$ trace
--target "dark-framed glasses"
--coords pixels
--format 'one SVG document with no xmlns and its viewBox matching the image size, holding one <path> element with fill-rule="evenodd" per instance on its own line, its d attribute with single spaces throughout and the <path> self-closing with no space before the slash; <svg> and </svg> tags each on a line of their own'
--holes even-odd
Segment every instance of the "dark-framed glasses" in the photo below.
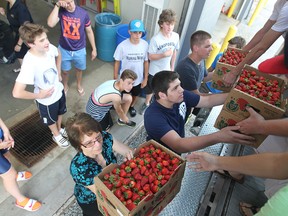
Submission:
<svg viewBox="0 0 288 216">
<path fill-rule="evenodd" d="M 102 143 L 102 136 L 100 132 L 95 138 L 83 144 L 80 145 L 84 146 L 82 147 L 89 148 L 95 145 L 96 142 L 101 143 Z"/>
</svg>

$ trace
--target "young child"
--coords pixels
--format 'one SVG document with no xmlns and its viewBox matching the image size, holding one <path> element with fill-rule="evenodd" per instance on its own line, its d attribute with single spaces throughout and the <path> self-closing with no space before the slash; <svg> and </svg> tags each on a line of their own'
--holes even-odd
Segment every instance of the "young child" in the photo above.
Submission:
<svg viewBox="0 0 288 216">
<path fill-rule="evenodd" d="M 86 112 L 91 116 L 97 121 L 99 122 L 103 130 L 107 131 L 113 126 L 113 122 L 110 114 L 110 110 L 113 106 L 118 116 L 117 124 L 121 125 L 125 125 L 129 127 L 136 127 L 136 122 L 132 121 L 127 117 L 127 113 L 132 101 L 132 96 L 129 94 L 123 94 L 124 91 L 129 93 L 133 87 L 134 82 L 137 78 L 137 74 L 127 68 L 121 75 L 119 80 L 109 80 L 103 83 L 94 90 L 91 95 L 86 106 Z"/>
<path fill-rule="evenodd" d="M 177 52 L 179 48 L 179 36 L 177 32 L 173 32 L 176 19 L 176 14 L 172 9 L 166 9 L 162 11 L 159 17 L 158 24 L 161 30 L 157 34 L 152 37 L 149 46 L 148 51 L 150 63 L 149 66 L 149 70 L 148 81 L 147 85 L 145 89 L 146 97 L 145 101 L 140 110 L 140 114 L 143 114 L 146 109 L 149 105 L 152 97 L 152 89 L 151 84 L 153 76 L 158 72 L 164 70 L 169 70 L 174 71 L 174 66 Z"/>
<path fill-rule="evenodd" d="M 235 48 L 242 49 L 246 44 L 246 42 L 244 38 L 240 36 L 236 36 L 234 37 L 228 41 L 228 47 L 231 48 Z M 223 56 L 223 52 L 219 52 L 221 53 L 218 53 L 210 67 L 209 66 L 208 72 L 212 72 L 216 67 L 216 65 L 219 59 Z"/>
<path fill-rule="evenodd" d="M 33 199 L 28 198 L 23 195 L 20 191 L 17 181 L 27 180 L 31 178 L 32 174 L 27 171 L 17 173 L 14 168 L 6 157 L 9 149 L 14 147 L 14 140 L 10 133 L 8 128 L 0 118 L 0 176 L 3 180 L 3 184 L 6 191 L 12 195 L 16 200 L 15 205 L 20 208 L 24 209 L 28 211 L 37 211 L 41 207 L 41 203 Z"/>
<path fill-rule="evenodd" d="M 30 48 L 23 60 L 21 70 L 16 80 L 13 91 L 13 95 L 15 98 L 28 99 L 35 99 L 39 110 L 39 112 L 44 124 L 48 126 L 53 135 L 53 139 L 61 148 L 65 148 L 70 145 L 68 141 L 65 137 L 67 136 L 65 129 L 61 128 L 62 116 L 67 111 L 66 106 L 66 101 L 63 84 L 61 82 L 61 72 L 60 68 L 61 60 L 61 56 L 57 48 L 50 43 L 47 37 L 47 29 L 40 25 L 29 23 L 25 23 L 19 30 L 22 39 Z M 26 85 L 34 85 L 34 92 L 26 91 Z"/>
<path fill-rule="evenodd" d="M 136 116 L 136 111 L 134 107 L 137 101 L 137 97 L 141 94 L 141 89 L 145 87 L 147 83 L 148 77 L 148 44 L 145 40 L 141 39 L 142 35 L 145 31 L 143 22 L 140 20 L 132 20 L 129 24 L 129 31 L 130 37 L 119 44 L 116 49 L 114 55 L 115 62 L 114 67 L 114 79 L 118 79 L 118 73 L 120 68 L 120 76 L 125 69 L 129 69 L 133 71 L 137 74 L 137 78 L 134 82 L 133 87 L 131 91 L 132 97 L 132 101 L 131 105 L 129 109 L 130 116 L 132 117 Z"/>
</svg>

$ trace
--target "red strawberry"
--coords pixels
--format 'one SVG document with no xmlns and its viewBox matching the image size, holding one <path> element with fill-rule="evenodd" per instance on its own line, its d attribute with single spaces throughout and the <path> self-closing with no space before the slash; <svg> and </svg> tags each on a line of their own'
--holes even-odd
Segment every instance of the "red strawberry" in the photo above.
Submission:
<svg viewBox="0 0 288 216">
<path fill-rule="evenodd" d="M 133 191 L 127 190 L 123 192 L 123 194 L 125 198 L 125 199 L 129 199 L 132 198 L 133 193 L 131 192 Z"/>
<path fill-rule="evenodd" d="M 121 196 L 122 198 L 122 191 L 120 189 L 116 189 L 114 192 L 114 195 L 119 199 Z"/>
</svg>

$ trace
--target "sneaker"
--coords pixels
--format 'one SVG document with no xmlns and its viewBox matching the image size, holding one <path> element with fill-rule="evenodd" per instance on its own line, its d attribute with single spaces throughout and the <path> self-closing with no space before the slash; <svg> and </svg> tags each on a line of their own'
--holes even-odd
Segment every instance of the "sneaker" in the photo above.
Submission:
<svg viewBox="0 0 288 216">
<path fill-rule="evenodd" d="M 12 72 L 19 73 L 21 70 L 21 68 L 17 68 L 12 70 L 14 71 Z"/>
<path fill-rule="evenodd" d="M 124 122 L 118 118 L 117 123 L 122 126 L 127 125 L 125 126 L 131 127 L 135 127 L 136 125 L 137 124 L 133 121 L 129 120 L 129 122 L 125 123 L 127 122 Z"/>
<path fill-rule="evenodd" d="M 60 133 L 64 138 L 68 138 L 68 135 L 65 128 L 61 128 L 59 132 L 60 132 Z"/>
<path fill-rule="evenodd" d="M 69 141 L 60 134 L 61 135 L 59 135 L 56 137 L 53 136 L 52 138 L 55 143 L 57 143 L 60 148 L 66 148 L 70 146 L 70 145 Z"/>
<path fill-rule="evenodd" d="M 135 117 L 137 113 L 134 107 L 130 107 L 129 109 L 129 113 L 131 117 Z"/>
<path fill-rule="evenodd" d="M 140 109 L 139 114 L 142 115 L 143 115 L 143 114 L 148 107 L 150 105 L 148 105 L 144 103 L 143 103 L 142 107 Z"/>
</svg>

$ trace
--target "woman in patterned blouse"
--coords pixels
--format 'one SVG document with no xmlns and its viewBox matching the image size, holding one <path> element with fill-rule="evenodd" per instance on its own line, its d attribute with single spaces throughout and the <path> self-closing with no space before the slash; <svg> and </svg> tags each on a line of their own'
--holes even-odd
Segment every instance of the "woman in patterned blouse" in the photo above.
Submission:
<svg viewBox="0 0 288 216">
<path fill-rule="evenodd" d="M 102 215 L 98 209 L 95 192 L 94 177 L 100 173 L 102 169 L 111 163 L 116 163 L 117 161 L 113 151 L 118 153 L 130 160 L 133 156 L 133 152 L 131 148 L 113 138 L 111 134 L 102 130 L 100 124 L 89 115 L 86 113 L 77 113 L 66 121 L 66 128 L 69 140 L 71 144 L 78 152 L 71 161 L 70 172 L 75 183 L 74 194 L 83 212 L 83 216 Z"/>
</svg>

